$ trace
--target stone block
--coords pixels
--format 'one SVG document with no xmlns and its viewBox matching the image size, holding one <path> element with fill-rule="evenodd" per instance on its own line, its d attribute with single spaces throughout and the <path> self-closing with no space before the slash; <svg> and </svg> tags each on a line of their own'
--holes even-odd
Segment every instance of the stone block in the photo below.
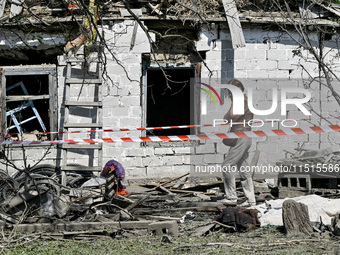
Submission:
<svg viewBox="0 0 340 255">
<path fill-rule="evenodd" d="M 178 237 L 179 233 L 178 229 L 178 225 L 176 221 L 160 221 L 162 222 L 158 222 L 150 223 L 148 226 L 148 233 L 152 234 L 157 236 L 168 235 L 175 237 Z"/>
<path fill-rule="evenodd" d="M 164 165 L 172 166 L 173 165 L 178 165 L 183 163 L 182 158 L 181 156 L 165 156 L 164 155 L 163 160 Z"/>
<path fill-rule="evenodd" d="M 224 155 L 218 154 L 206 154 L 208 155 L 204 155 L 204 163 L 209 163 L 207 164 L 214 163 L 219 164 L 223 163 L 224 159 Z"/>
<path fill-rule="evenodd" d="M 176 165 L 178 166 L 173 166 L 173 174 L 178 175 L 182 175 L 190 172 L 190 165 Z"/>
<path fill-rule="evenodd" d="M 195 149 L 196 154 L 206 154 L 213 153 L 217 152 L 215 150 L 215 144 L 213 143 L 208 142 L 204 144 L 198 145 Z"/>
<path fill-rule="evenodd" d="M 276 70 L 277 68 L 277 61 L 267 60 L 258 60 L 256 63 L 255 67 L 256 69 L 265 70 Z"/>
<path fill-rule="evenodd" d="M 194 148 L 192 147 L 175 147 L 174 150 L 175 154 L 193 154 L 194 152 Z"/>
<path fill-rule="evenodd" d="M 120 100 L 121 103 L 123 107 L 140 106 L 140 96 L 122 96 Z"/>
<path fill-rule="evenodd" d="M 158 157 L 154 156 L 156 157 L 147 157 L 142 159 L 142 164 L 147 167 L 150 166 L 162 166 L 163 164 L 163 162 L 162 157 Z"/>
<path fill-rule="evenodd" d="M 258 60 L 265 60 L 266 58 L 266 51 L 264 50 L 248 50 L 250 51 L 246 51 L 246 59 L 251 60 L 257 59 Z"/>
<path fill-rule="evenodd" d="M 196 43 L 196 50 L 199 51 L 209 51 L 210 49 L 210 43 L 206 40 L 201 40 L 197 42 Z"/>
<path fill-rule="evenodd" d="M 142 148 L 138 146 L 139 147 L 133 148 L 128 148 L 126 154 L 128 156 L 132 157 L 145 156 L 145 148 Z"/>
<path fill-rule="evenodd" d="M 271 49 L 269 50 L 268 50 L 267 54 L 268 60 L 287 60 L 287 50 L 277 49 L 279 50 Z"/>
<path fill-rule="evenodd" d="M 128 181 L 129 177 L 146 177 L 146 167 L 135 167 L 131 166 L 133 167 L 125 167 L 126 174 L 126 178 Z"/>
<path fill-rule="evenodd" d="M 156 155 L 173 155 L 175 153 L 173 149 L 171 148 L 155 148 L 154 153 Z"/>
<path fill-rule="evenodd" d="M 147 176 L 150 177 L 161 177 L 166 175 L 170 175 L 172 172 L 172 167 L 170 166 L 149 166 L 151 167 L 147 167 Z"/>
</svg>

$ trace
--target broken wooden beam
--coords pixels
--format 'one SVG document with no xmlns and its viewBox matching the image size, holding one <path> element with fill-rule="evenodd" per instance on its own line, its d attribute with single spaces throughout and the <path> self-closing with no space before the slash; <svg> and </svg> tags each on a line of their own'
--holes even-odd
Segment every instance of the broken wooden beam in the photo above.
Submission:
<svg viewBox="0 0 340 255">
<path fill-rule="evenodd" d="M 77 231 L 94 230 L 113 229 L 111 228 L 120 229 L 146 229 L 150 223 L 155 221 L 124 221 L 116 222 L 110 222 L 104 222 L 106 223 L 98 222 L 76 222 L 54 223 L 50 223 L 28 224 L 19 224 L 15 225 L 14 229 L 19 232 L 29 233 L 36 232 L 48 232 L 69 231 Z"/>
</svg>

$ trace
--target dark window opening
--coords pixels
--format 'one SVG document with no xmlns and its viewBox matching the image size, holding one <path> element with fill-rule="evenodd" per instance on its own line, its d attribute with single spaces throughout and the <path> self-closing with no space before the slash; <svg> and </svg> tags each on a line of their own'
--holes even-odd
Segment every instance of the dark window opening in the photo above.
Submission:
<svg viewBox="0 0 340 255">
<path fill-rule="evenodd" d="M 290 178 L 291 183 L 291 187 L 297 187 L 297 178 Z"/>
<path fill-rule="evenodd" d="M 288 178 L 282 178 L 280 179 L 281 183 L 281 186 L 284 187 L 288 187 Z"/>
<path fill-rule="evenodd" d="M 167 88 L 166 80 L 161 69 L 149 69 L 147 72 L 147 99 L 146 122 L 147 127 L 173 126 L 176 125 L 190 125 L 190 119 L 191 104 L 190 95 L 190 79 L 195 77 L 195 71 L 193 68 L 187 69 L 166 69 L 166 72 L 170 79 L 177 82 L 168 81 L 171 89 Z M 190 129 L 184 128 L 186 129 L 178 129 L 156 130 L 147 131 L 147 135 L 154 135 L 158 136 L 169 135 L 186 135 L 190 134 Z"/>
<path fill-rule="evenodd" d="M 42 132 L 43 131 L 50 131 L 50 126 L 49 115 L 50 111 L 49 96 L 49 84 L 48 75 L 6 75 L 6 104 L 7 126 L 7 133 L 27 132 L 31 132 L 35 130 Z"/>
<path fill-rule="evenodd" d="M 306 178 L 299 178 L 299 186 L 302 187 L 307 188 L 307 183 Z"/>
</svg>

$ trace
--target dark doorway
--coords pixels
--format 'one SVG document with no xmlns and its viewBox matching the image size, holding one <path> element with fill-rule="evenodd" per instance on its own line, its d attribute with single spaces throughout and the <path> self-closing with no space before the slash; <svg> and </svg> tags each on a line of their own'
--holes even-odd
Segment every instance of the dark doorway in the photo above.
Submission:
<svg viewBox="0 0 340 255">
<path fill-rule="evenodd" d="M 183 68 L 179 69 L 165 69 L 166 73 L 171 81 L 168 81 L 169 89 L 166 84 L 166 79 L 161 69 L 147 69 L 147 100 L 146 119 L 147 127 L 173 126 L 176 125 L 190 125 L 190 119 L 191 104 L 190 95 L 190 79 L 195 77 L 195 68 Z M 147 135 L 154 135 L 158 136 L 167 135 L 186 135 L 190 134 L 190 129 L 184 129 L 153 130 L 147 132 Z"/>
</svg>

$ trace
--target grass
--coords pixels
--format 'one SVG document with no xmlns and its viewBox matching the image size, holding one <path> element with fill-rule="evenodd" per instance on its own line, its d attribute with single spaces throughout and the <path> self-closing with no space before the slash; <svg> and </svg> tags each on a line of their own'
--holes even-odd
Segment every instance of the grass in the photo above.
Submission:
<svg viewBox="0 0 340 255">
<path fill-rule="evenodd" d="M 304 241 L 296 242 L 296 240 L 305 240 L 302 238 L 288 238 L 274 226 L 266 226 L 254 231 L 243 233 L 232 233 L 212 232 L 205 236 L 201 237 L 192 237 L 183 234 L 176 238 L 171 238 L 172 243 L 165 243 L 161 241 L 161 237 L 156 237 L 145 234 L 137 238 L 100 239 L 93 241 L 78 241 L 74 240 L 60 241 L 33 241 L 23 245 L 19 244 L 15 247 L 8 249 L 2 251 L 2 254 L 19 255 L 25 254 L 29 255 L 42 254 L 46 255 L 53 254 L 71 255 L 76 254 L 98 254 L 102 255 L 111 254 L 131 254 L 135 255 L 150 254 L 235 254 L 248 254 L 252 253 L 265 254 L 335 254 L 336 251 L 340 251 L 340 244 L 335 240 L 325 237 L 312 237 L 313 241 Z M 204 246 L 208 243 L 222 243 L 235 244 L 235 248 L 224 245 Z M 285 242 L 290 241 L 290 243 Z"/>
</svg>

